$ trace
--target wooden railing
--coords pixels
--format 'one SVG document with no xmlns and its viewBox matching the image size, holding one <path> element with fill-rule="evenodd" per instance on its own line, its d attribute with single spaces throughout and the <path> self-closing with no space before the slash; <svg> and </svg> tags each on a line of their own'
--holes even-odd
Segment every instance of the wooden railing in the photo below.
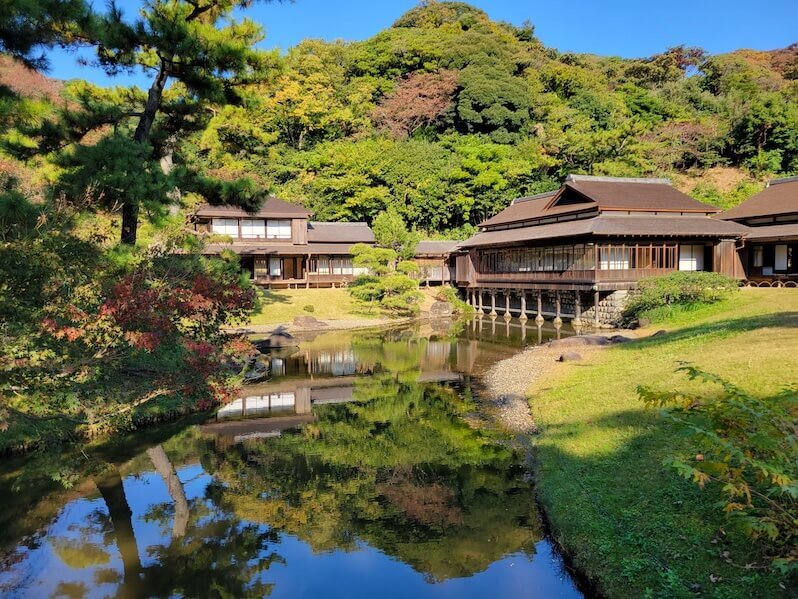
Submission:
<svg viewBox="0 0 798 599">
<path fill-rule="evenodd" d="M 618 269 L 596 270 L 592 269 L 580 270 L 552 271 L 544 271 L 509 273 L 475 273 L 473 279 L 473 285 L 477 286 L 485 284 L 543 283 L 558 283 L 589 284 L 608 281 L 613 281 L 633 282 L 645 277 L 666 275 L 675 271 L 675 269 L 640 268 L 638 269 Z"/>
<path fill-rule="evenodd" d="M 355 276 L 351 274 L 329 274 L 307 273 L 307 278 L 310 283 L 320 284 L 333 283 L 339 283 L 350 282 L 354 280 Z"/>
</svg>

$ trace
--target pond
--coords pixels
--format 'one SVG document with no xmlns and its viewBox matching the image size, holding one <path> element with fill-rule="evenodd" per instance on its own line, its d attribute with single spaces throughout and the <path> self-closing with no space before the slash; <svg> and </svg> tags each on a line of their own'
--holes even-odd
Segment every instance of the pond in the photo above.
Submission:
<svg viewBox="0 0 798 599">
<path fill-rule="evenodd" d="M 421 325 L 395 330 L 327 333 L 303 340 L 298 348 L 280 350 L 271 357 L 271 379 L 244 389 L 241 396 L 209 420 L 167 425 L 110 442 L 97 451 L 28 456 L 6 462 L 0 472 L 0 595 L 7 597 L 305 597 L 407 597 L 582 597 L 544 531 L 523 457 L 503 433 L 473 425 L 476 378 L 496 361 L 511 355 L 521 347 L 561 333 L 532 325 L 474 320 L 443 328 Z"/>
</svg>

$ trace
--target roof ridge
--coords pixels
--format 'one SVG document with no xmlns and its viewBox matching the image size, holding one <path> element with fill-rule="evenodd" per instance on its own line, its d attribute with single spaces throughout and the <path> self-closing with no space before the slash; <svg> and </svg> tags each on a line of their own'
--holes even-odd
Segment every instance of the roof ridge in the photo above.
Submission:
<svg viewBox="0 0 798 599">
<path fill-rule="evenodd" d="M 526 201 L 546 198 L 555 195 L 559 191 L 559 187 L 558 189 L 529 196 L 525 196 L 518 198 L 512 199 L 511 205 L 515 205 L 517 203 Z"/>
<path fill-rule="evenodd" d="M 565 180 L 566 183 L 571 182 L 590 181 L 594 182 L 623 183 L 664 184 L 669 185 L 673 184 L 669 178 L 645 178 L 623 177 L 597 176 L 588 175 L 568 174 Z"/>
<path fill-rule="evenodd" d="M 766 187 L 770 187 L 772 185 L 776 185 L 786 183 L 794 182 L 798 182 L 798 176 L 790 176 L 787 177 L 772 179 L 767 182 Z"/>
<path fill-rule="evenodd" d="M 364 221 L 309 221 L 308 220 L 309 224 L 336 225 L 364 225 L 368 226 L 368 223 Z"/>
</svg>

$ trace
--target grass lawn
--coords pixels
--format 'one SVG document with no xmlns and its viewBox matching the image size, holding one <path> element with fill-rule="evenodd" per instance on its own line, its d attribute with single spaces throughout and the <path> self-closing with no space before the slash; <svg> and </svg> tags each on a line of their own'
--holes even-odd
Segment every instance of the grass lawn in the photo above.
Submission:
<svg viewBox="0 0 798 599">
<path fill-rule="evenodd" d="M 376 318 L 385 317 L 384 313 L 377 307 L 372 308 L 359 302 L 350 296 L 346 289 L 336 288 L 330 289 L 305 289 L 265 290 L 260 292 L 260 311 L 254 314 L 250 321 L 250 325 L 271 324 L 291 322 L 296 316 L 305 315 L 313 316 L 321 320 L 329 319 Z M 305 306 L 314 306 L 312 311 L 304 310 Z"/>
<path fill-rule="evenodd" d="M 590 576 L 602 594 L 611 597 L 773 597 L 794 595 L 778 585 L 787 583 L 772 573 L 743 567 L 758 558 L 756 547 L 738 531 L 729 527 L 717 503 L 719 496 L 711 486 L 702 491 L 661 464 L 664 458 L 685 449 L 686 441 L 653 410 L 644 407 L 635 390 L 640 383 L 660 389 L 713 389 L 707 385 L 688 382 L 684 374 L 673 372 L 681 360 L 725 377 L 753 394 L 772 395 L 789 383 L 798 383 L 798 291 L 773 289 L 744 289 L 726 302 L 675 315 L 669 322 L 650 327 L 669 329 L 667 336 L 642 340 L 587 354 L 584 362 L 568 362 L 530 389 L 531 407 L 543 432 L 536 440 L 539 494 L 557 539 L 573 555 L 577 567 Z"/>
</svg>

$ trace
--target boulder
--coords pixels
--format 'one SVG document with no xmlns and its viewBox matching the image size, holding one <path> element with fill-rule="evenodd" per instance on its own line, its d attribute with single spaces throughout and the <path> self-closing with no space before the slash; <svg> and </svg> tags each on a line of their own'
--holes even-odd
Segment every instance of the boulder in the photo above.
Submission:
<svg viewBox="0 0 798 599">
<path fill-rule="evenodd" d="M 572 361 L 577 361 L 582 360 L 582 355 L 577 352 L 569 351 L 563 353 L 557 360 L 561 362 Z"/>
<path fill-rule="evenodd" d="M 664 336 L 667 332 L 666 330 L 658 330 L 650 336 L 652 338 Z"/>
<path fill-rule="evenodd" d="M 438 300 L 431 305 L 430 310 L 430 315 L 437 318 L 444 317 L 451 317 L 453 313 L 453 306 L 450 302 Z"/>
<path fill-rule="evenodd" d="M 583 336 L 579 336 L 567 337 L 563 339 L 551 341 L 549 345 L 554 348 L 565 347 L 596 346 L 601 346 L 610 345 L 611 343 L 610 339 L 604 336 L 598 335 L 585 335 Z"/>
<path fill-rule="evenodd" d="M 295 317 L 293 321 L 294 326 L 309 329 L 320 328 L 329 326 L 326 322 L 320 321 L 312 316 L 304 315 L 300 315 Z"/>
<path fill-rule="evenodd" d="M 299 343 L 284 327 L 280 326 L 273 330 L 267 338 L 259 340 L 253 341 L 253 343 L 257 349 L 261 352 L 276 348 L 297 346 Z"/>
</svg>

